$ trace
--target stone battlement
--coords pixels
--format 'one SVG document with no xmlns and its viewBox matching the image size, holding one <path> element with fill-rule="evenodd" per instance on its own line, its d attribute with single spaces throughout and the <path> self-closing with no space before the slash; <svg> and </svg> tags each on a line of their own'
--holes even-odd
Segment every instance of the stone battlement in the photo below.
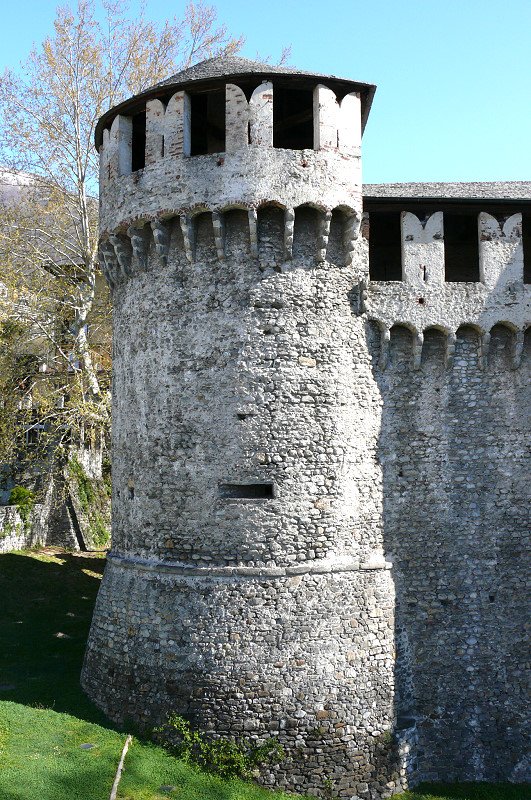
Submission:
<svg viewBox="0 0 531 800">
<path fill-rule="evenodd" d="M 131 221 L 131 209 L 137 219 L 149 220 L 166 208 L 169 214 L 192 212 L 209 199 L 208 207 L 217 211 L 232 205 L 255 207 L 266 201 L 279 203 L 287 207 L 317 202 L 329 210 L 339 205 L 357 205 L 360 201 L 361 98 L 359 92 L 351 92 L 338 98 L 333 90 L 315 81 L 312 90 L 305 89 L 281 94 L 276 98 L 274 82 L 264 81 L 246 94 L 238 85 L 218 81 L 216 88 L 198 96 L 179 90 L 164 102 L 158 98 L 148 99 L 133 116 L 117 115 L 102 132 L 100 151 L 100 190 L 101 206 L 100 231 L 111 232 Z"/>
</svg>

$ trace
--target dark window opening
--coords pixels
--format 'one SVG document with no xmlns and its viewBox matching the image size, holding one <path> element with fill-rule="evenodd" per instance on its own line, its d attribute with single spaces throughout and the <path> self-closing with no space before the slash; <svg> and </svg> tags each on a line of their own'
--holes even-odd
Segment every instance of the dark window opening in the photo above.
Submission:
<svg viewBox="0 0 531 800">
<path fill-rule="evenodd" d="M 402 258 L 401 235 L 401 224 L 400 213 L 369 213 L 369 271 L 371 280 L 386 281 L 402 281 Z"/>
<path fill-rule="evenodd" d="M 131 168 L 133 172 L 145 168 L 146 130 L 146 112 L 144 111 L 137 114 L 132 117 L 132 163 Z"/>
<path fill-rule="evenodd" d="M 522 233 L 523 249 L 524 271 L 524 275 L 523 279 L 525 284 L 531 284 L 531 214 L 522 214 Z"/>
<path fill-rule="evenodd" d="M 460 215 L 444 212 L 444 243 L 445 265 L 445 280 L 455 282 L 476 282 L 480 281 L 479 268 L 479 248 L 477 215 Z"/>
<path fill-rule="evenodd" d="M 38 443 L 42 433 L 45 427 L 43 423 L 36 423 L 26 430 L 25 436 L 26 444 L 29 446 L 35 445 Z"/>
<path fill-rule="evenodd" d="M 274 483 L 264 483 L 234 484 L 219 484 L 219 494 L 221 498 L 228 499 L 266 499 L 275 498 Z"/>
<path fill-rule="evenodd" d="M 275 86 L 273 113 L 273 147 L 298 150 L 307 149 L 313 149 L 314 144 L 313 127 L 313 92 L 308 90 L 291 90 Z"/>
<path fill-rule="evenodd" d="M 191 119 L 191 156 L 225 152 L 225 87 L 216 90 L 194 95 L 190 97 Z"/>
</svg>

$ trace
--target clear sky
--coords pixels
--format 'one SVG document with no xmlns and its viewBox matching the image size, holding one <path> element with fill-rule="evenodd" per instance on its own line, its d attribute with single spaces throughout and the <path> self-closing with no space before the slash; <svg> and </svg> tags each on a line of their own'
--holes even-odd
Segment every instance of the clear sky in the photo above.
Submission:
<svg viewBox="0 0 531 800">
<path fill-rule="evenodd" d="M 259 55 L 277 59 L 284 44 L 292 47 L 290 63 L 298 68 L 337 75 L 376 84 L 378 88 L 364 138 L 363 159 L 365 182 L 420 181 L 531 180 L 531 0 L 356 0 L 219 0 L 216 5 L 220 19 L 235 33 L 242 33 L 247 41 L 241 54 L 252 59 Z M 15 67 L 35 43 L 51 32 L 56 3 L 48 0 L 19 0 L 3 4 L 0 32 L 0 67 Z M 147 0 L 148 16 L 159 19 L 182 12 L 185 3 L 165 0 Z"/>
</svg>

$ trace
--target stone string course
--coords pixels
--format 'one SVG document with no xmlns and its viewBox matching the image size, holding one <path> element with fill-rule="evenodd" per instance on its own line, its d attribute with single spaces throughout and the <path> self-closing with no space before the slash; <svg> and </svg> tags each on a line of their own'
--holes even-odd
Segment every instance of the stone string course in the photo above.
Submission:
<svg viewBox="0 0 531 800">
<path fill-rule="evenodd" d="M 403 282 L 384 284 L 368 280 L 368 246 L 361 230 L 360 119 L 352 120 L 358 142 L 341 151 L 336 109 L 320 118 L 322 149 L 292 152 L 241 141 L 234 152 L 193 157 L 160 155 L 138 173 L 120 175 L 110 136 L 103 143 L 101 249 L 104 270 L 114 292 L 113 545 L 97 602 L 83 672 L 84 689 L 114 721 L 134 720 L 149 727 L 176 710 L 213 735 L 279 738 L 289 757 L 264 777 L 264 783 L 320 795 L 329 779 L 339 797 L 381 800 L 425 778 L 505 780 L 525 778 L 524 705 L 524 645 L 527 508 L 525 391 L 529 367 L 529 287 L 524 285 L 520 220 L 481 242 L 484 280 L 478 284 L 446 284 L 441 279 L 440 218 L 427 231 L 409 217 L 402 229 L 409 245 Z M 223 494 L 223 486 L 272 487 L 271 492 L 254 498 Z M 239 120 L 230 106 L 226 124 Z"/>
</svg>

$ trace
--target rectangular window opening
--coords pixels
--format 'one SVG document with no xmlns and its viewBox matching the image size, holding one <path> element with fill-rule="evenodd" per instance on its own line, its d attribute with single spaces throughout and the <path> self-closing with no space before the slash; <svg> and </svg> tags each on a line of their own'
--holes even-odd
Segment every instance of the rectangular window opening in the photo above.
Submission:
<svg viewBox="0 0 531 800">
<path fill-rule="evenodd" d="M 190 100 L 191 126 L 191 148 L 190 152 L 191 156 L 225 152 L 225 87 L 219 90 L 204 92 L 199 94 L 191 95 Z"/>
<path fill-rule="evenodd" d="M 218 488 L 219 496 L 224 499 L 270 499 L 275 497 L 275 487 L 273 483 L 250 483 L 246 484 L 230 483 L 220 484 Z"/>
<path fill-rule="evenodd" d="M 314 143 L 313 120 L 313 93 L 309 90 L 299 90 L 285 89 L 280 86 L 275 86 L 275 91 L 273 109 L 273 147 L 296 150 L 313 149 Z"/>
<path fill-rule="evenodd" d="M 399 212 L 389 213 L 371 213 L 369 215 L 369 265 L 370 279 L 378 281 L 402 281 L 401 218 Z"/>
<path fill-rule="evenodd" d="M 131 168 L 133 172 L 145 168 L 146 130 L 146 111 L 136 114 L 132 118 L 132 164 Z"/>
<path fill-rule="evenodd" d="M 444 246 L 445 268 L 445 280 L 452 282 L 479 282 L 480 278 L 479 267 L 479 248 L 477 215 L 452 214 L 444 212 Z"/>
<path fill-rule="evenodd" d="M 525 284 L 531 284 L 531 213 L 522 214 L 522 231 L 523 249 L 524 271 L 523 279 Z"/>
</svg>

